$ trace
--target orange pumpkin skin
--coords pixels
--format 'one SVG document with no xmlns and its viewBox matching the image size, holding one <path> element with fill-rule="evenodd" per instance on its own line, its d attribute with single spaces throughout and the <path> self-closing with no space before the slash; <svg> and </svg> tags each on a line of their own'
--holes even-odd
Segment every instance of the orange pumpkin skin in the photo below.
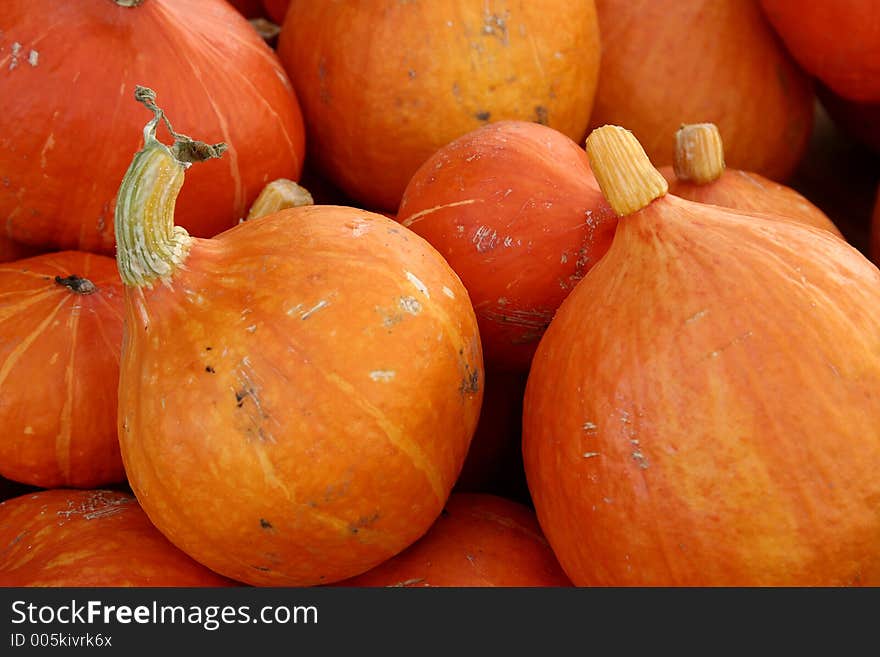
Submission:
<svg viewBox="0 0 880 657">
<path fill-rule="evenodd" d="M 242 16 L 222 0 L 149 0 L 134 8 L 120 7 L 110 0 L 87 0 L 60 3 L 49 0 L 5 0 L 0 23 L 0 97 L 5 98 L 0 121 L 0 214 L 6 234 L 18 242 L 60 249 L 78 249 L 112 254 L 115 194 L 133 153 L 138 149 L 144 114 L 130 99 L 136 83 L 148 81 L 163 94 L 181 132 L 196 129 L 207 139 L 227 142 L 231 148 L 223 160 L 194 169 L 178 204 L 178 219 L 192 234 L 209 237 L 236 224 L 267 182 L 280 177 L 298 179 L 304 154 L 304 130 L 297 100 L 276 57 Z M 20 45 L 12 65 L 14 44 Z"/>
<path fill-rule="evenodd" d="M 155 529 L 134 498 L 121 492 L 102 490 L 75 491 L 69 490 L 49 490 L 17 497 L 0 504 L 0 542 L 5 548 L 0 555 L 0 586 L 31 587 L 212 587 L 237 585 L 200 565 L 176 548 Z"/>
<path fill-rule="evenodd" d="M 760 0 L 765 14 L 799 64 L 809 73 L 818 78 L 843 98 L 862 102 L 880 102 L 880 6 L 873 0 L 841 0 L 807 3 L 796 0 Z"/>
<path fill-rule="evenodd" d="M 829 217 L 810 201 L 793 189 L 754 173 L 733 169 L 725 169 L 720 178 L 708 183 L 701 184 L 677 178 L 672 167 L 663 167 L 659 169 L 669 183 L 669 193 L 696 202 L 716 205 L 745 212 L 751 214 L 764 214 L 777 218 L 783 218 L 826 230 L 839 237 L 843 237 Z"/>
<path fill-rule="evenodd" d="M 880 272 L 852 247 L 824 231 L 787 222 L 753 218 L 668 195 L 620 221 L 611 249 L 562 305 L 537 351 L 527 384 L 523 430 L 526 473 L 540 523 L 564 570 L 576 585 L 877 585 L 880 581 L 880 478 L 880 395 Z"/>
<path fill-rule="evenodd" d="M 19 243 L 9 239 L 0 233 L 0 263 L 8 262 L 26 258 L 38 254 L 40 250 L 32 246 Z"/>
<path fill-rule="evenodd" d="M 116 428 L 117 385 L 122 336 L 123 306 L 122 284 L 113 258 L 82 252 L 57 252 L 0 265 L 0 475 L 24 483 L 45 487 L 92 487 L 124 480 Z M 74 275 L 89 280 L 96 288 L 95 292 L 79 291 L 58 281 Z"/>
<path fill-rule="evenodd" d="M 376 587 L 381 586 L 416 587 L 546 587 L 571 586 L 543 535 L 533 512 L 523 505 L 492 495 L 457 493 L 450 497 L 443 512 L 426 535 L 405 551 L 364 574 L 341 583 L 340 586 Z"/>
<path fill-rule="evenodd" d="M 605 201 L 592 174 L 585 152 L 562 133 L 537 124 L 524 122 L 500 122 L 475 130 L 441 149 L 421 166 L 407 187 L 396 219 L 429 241 L 447 259 L 468 290 L 478 318 L 485 357 L 491 368 L 526 372 L 537 344 L 563 298 L 609 247 L 617 219 Z"/>
<path fill-rule="evenodd" d="M 245 222 L 212 240 L 194 239 L 185 262 L 164 285 L 126 288 L 127 316 L 120 384 L 120 442 L 130 484 L 151 520 L 180 548 L 215 571 L 250 584 L 299 586 L 334 582 L 363 572 L 402 550 L 424 533 L 440 512 L 459 472 L 479 415 L 483 382 L 479 335 L 468 295 L 444 260 L 426 242 L 386 217 L 351 208 L 309 205 Z"/>
<path fill-rule="evenodd" d="M 322 172 L 363 207 L 396 211 L 405 187 L 420 165 L 445 144 L 491 121 L 515 119 L 541 122 L 580 142 L 587 127 L 596 86 L 599 55 L 599 35 L 593 0 L 551 0 L 541 3 L 507 0 L 489 5 L 471 0 L 418 1 L 401 3 L 297 0 L 290 3 L 277 50 L 301 100 L 315 163 Z"/>
<path fill-rule="evenodd" d="M 793 63 L 764 18 L 756 0 L 686 0 L 643 2 L 624 0 L 597 0 L 603 51 L 599 85 L 590 127 L 616 123 L 634 132 L 655 166 L 672 165 L 674 140 L 670 137 L 682 123 L 711 122 L 717 124 L 726 147 L 727 165 L 778 180 L 788 178 L 805 152 L 812 126 L 813 96 L 809 80 Z"/>
</svg>

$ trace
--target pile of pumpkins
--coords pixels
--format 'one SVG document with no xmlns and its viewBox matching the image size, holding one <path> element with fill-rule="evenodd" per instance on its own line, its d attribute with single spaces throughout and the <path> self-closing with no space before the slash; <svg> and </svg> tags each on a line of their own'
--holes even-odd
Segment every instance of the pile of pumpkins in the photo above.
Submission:
<svg viewBox="0 0 880 657">
<path fill-rule="evenodd" d="M 279 0 L 4 0 L 0 13 L 0 453 L 0 586 L 880 586 L 880 270 L 808 199 L 787 185 L 809 145 L 816 96 L 853 139 L 880 151 L 880 6 L 867 0 L 804 4 L 795 0 L 601 0 L 400 2 Z"/>
</svg>

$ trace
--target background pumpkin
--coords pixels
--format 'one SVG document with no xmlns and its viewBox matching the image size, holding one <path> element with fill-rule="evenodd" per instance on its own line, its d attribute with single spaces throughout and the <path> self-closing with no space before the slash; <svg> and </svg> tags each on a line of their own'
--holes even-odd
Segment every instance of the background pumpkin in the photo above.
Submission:
<svg viewBox="0 0 880 657">
<path fill-rule="evenodd" d="M 783 180 L 792 173 L 806 148 L 812 123 L 813 97 L 809 80 L 794 64 L 764 18 L 756 0 L 673 0 L 634 3 L 629 0 L 596 0 L 603 46 L 600 76 L 591 127 L 617 123 L 633 131 L 656 166 L 672 165 L 673 141 L 669 138 L 682 123 L 711 122 L 717 125 L 727 147 L 726 160 L 730 167 L 758 173 L 774 180 Z"/>
<path fill-rule="evenodd" d="M 841 233 L 827 216 L 806 198 L 791 188 L 754 173 L 726 168 L 724 164 L 724 148 L 717 127 L 712 124 L 691 124 L 681 126 L 676 133 L 676 144 L 674 156 L 674 167 L 662 167 L 660 171 L 669 183 L 669 192 L 677 196 L 701 203 L 707 203 L 751 213 L 765 213 L 769 216 L 775 215 L 826 230 L 840 237 Z"/>
<path fill-rule="evenodd" d="M 148 82 L 166 94 L 182 130 L 198 129 L 206 137 L 230 144 L 229 156 L 195 171 L 179 205 L 180 222 L 196 235 L 208 237 L 236 224 L 267 181 L 282 177 L 298 179 L 304 155 L 304 132 L 298 103 L 276 57 L 239 13 L 223 0 L 149 0 L 135 7 L 124 7 L 111 0 L 82 0 L 58 3 L 53 0 L 5 0 L 0 18 L 0 97 L 5 99 L 0 121 L 0 211 L 6 235 L 20 242 L 48 247 L 113 252 L 113 216 L 116 190 L 133 153 L 137 150 L 142 117 L 130 99 L 136 83 Z"/>
<path fill-rule="evenodd" d="M 880 482 L 875 475 L 880 463 L 880 396 L 880 272 L 848 244 L 824 231 L 789 222 L 771 221 L 665 195 L 665 183 L 631 139 L 623 143 L 604 129 L 599 134 L 629 154 L 617 160 L 591 136 L 588 145 L 595 174 L 621 217 L 611 248 L 560 307 L 535 356 L 526 391 L 523 432 L 526 472 L 540 523 L 564 569 L 576 585 L 871 585 L 880 582 Z M 620 188 L 602 175 L 605 166 L 622 178 Z M 623 185 L 643 193 L 637 198 L 619 192 Z"/>
<path fill-rule="evenodd" d="M 837 94 L 850 100 L 864 102 L 880 102 L 880 5 L 872 0 L 836 0 L 832 2 L 801 2 L 797 0 L 761 0 L 764 12 L 795 58 L 805 70 L 825 83 Z"/>
<path fill-rule="evenodd" d="M 534 123 L 503 121 L 477 129 L 441 148 L 417 170 L 406 189 L 397 220 L 429 241 L 443 255 L 465 284 L 476 312 L 487 363 L 499 370 L 527 372 L 535 348 L 560 302 L 609 246 L 617 220 L 599 191 L 584 150 L 560 132 Z"/>
<path fill-rule="evenodd" d="M 263 7 L 266 13 L 272 21 L 279 25 L 283 24 L 284 19 L 290 3 L 290 0 L 262 0 Z"/>
<path fill-rule="evenodd" d="M 41 249 L 28 245 L 26 245 L 15 242 L 0 234 L 0 263 L 13 261 L 30 257 L 39 253 Z"/>
<path fill-rule="evenodd" d="M 117 208 L 118 265 L 126 286 L 126 326 L 120 381 L 119 430 L 126 471 L 132 487 L 153 522 L 174 544 L 216 571 L 248 583 L 302 585 L 329 583 L 363 572 L 408 546 L 426 531 L 442 509 L 462 465 L 477 420 L 482 396 L 483 374 L 478 329 L 466 291 L 441 256 L 422 239 L 381 215 L 336 206 L 306 206 L 247 221 L 211 240 L 192 238 L 173 225 L 173 200 L 182 183 L 185 166 L 154 138 L 158 114 L 145 132 L 146 146 L 136 157 L 122 185 Z"/>
<path fill-rule="evenodd" d="M 45 487 L 71 486 L 90 487 L 122 481 L 124 477 L 116 430 L 117 387 L 122 336 L 122 284 L 113 259 L 101 255 L 70 251 L 46 254 L 0 265 L 0 475 L 24 483 Z"/>
<path fill-rule="evenodd" d="M 172 545 L 154 528 L 133 497 L 117 491 L 101 490 L 78 491 L 66 490 L 51 490 L 20 496 L 0 504 L 0 545 L 6 546 L 0 554 L 0 586 L 85 587 L 231 586 L 235 584 L 198 564 Z"/>
<path fill-rule="evenodd" d="M 340 586 L 455 587 L 541 587 L 570 586 L 540 528 L 533 512 L 523 505 L 491 495 L 457 493 L 451 496 L 439 518 L 425 536 L 405 551 L 364 574 L 341 583 Z"/>
<path fill-rule="evenodd" d="M 551 126 L 577 141 L 583 138 L 589 119 L 598 72 L 599 38 L 593 0 L 553 0 L 541 3 L 507 0 L 487 4 L 476 0 L 417 1 L 401 3 L 292 1 L 280 36 L 278 52 L 302 103 L 311 146 L 310 151 L 317 169 L 365 208 L 396 211 L 405 186 L 420 165 L 440 147 L 487 122 L 508 119 L 532 120 Z"/>
</svg>

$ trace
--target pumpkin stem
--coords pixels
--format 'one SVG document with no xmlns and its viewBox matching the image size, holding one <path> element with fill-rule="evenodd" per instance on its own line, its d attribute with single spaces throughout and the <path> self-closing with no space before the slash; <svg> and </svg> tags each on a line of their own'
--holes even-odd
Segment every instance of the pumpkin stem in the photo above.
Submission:
<svg viewBox="0 0 880 657">
<path fill-rule="evenodd" d="M 594 130 L 586 140 L 586 149 L 593 172 L 604 196 L 618 216 L 629 215 L 645 207 L 654 200 L 666 194 L 668 187 L 666 180 L 653 166 L 641 145 L 631 132 L 619 126 L 606 125 Z"/>
<path fill-rule="evenodd" d="M 674 156 L 674 169 L 676 176 L 679 180 L 693 182 L 699 184 L 706 184 L 717 180 L 722 174 L 725 168 L 723 143 L 718 128 L 712 123 L 682 125 L 676 133 L 676 144 Z"/>
<path fill-rule="evenodd" d="M 122 7 L 131 8 L 140 6 L 145 0 L 114 0 L 116 4 Z"/>
<path fill-rule="evenodd" d="M 226 149 L 226 144 L 209 145 L 175 132 L 164 113 L 155 103 L 156 93 L 150 89 L 138 86 L 135 91 L 135 99 L 155 113 L 144 129 L 144 147 L 135 155 L 118 191 L 115 212 L 115 232 L 117 247 L 117 263 L 122 280 L 126 285 L 139 287 L 152 284 L 156 279 L 167 279 L 186 258 L 192 239 L 184 228 L 174 225 L 174 210 L 177 197 L 183 184 L 185 170 L 193 163 L 219 157 Z M 175 141 L 170 148 L 157 140 L 156 133 L 160 121 L 164 122 Z"/>
<path fill-rule="evenodd" d="M 58 284 L 65 286 L 75 293 L 83 295 L 91 294 L 97 291 L 97 287 L 93 282 L 86 278 L 80 277 L 74 274 L 66 277 L 56 276 L 54 280 Z"/>
<path fill-rule="evenodd" d="M 251 220 L 271 214 L 289 208 L 312 205 L 314 201 L 310 193 L 295 182 L 287 179 L 278 179 L 266 185 L 251 207 L 246 220 Z"/>
</svg>

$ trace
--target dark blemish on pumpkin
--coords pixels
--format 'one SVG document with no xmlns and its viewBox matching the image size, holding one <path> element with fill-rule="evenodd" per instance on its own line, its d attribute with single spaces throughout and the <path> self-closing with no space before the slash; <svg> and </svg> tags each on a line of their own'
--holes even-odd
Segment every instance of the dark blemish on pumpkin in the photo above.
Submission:
<svg viewBox="0 0 880 657">
<path fill-rule="evenodd" d="M 206 351 L 211 351 L 212 349 L 212 347 L 208 346 L 206 347 L 205 348 Z"/>
<path fill-rule="evenodd" d="M 269 572 L 272 570 L 268 567 L 253 565 L 251 567 L 256 570 L 263 572 Z"/>
<path fill-rule="evenodd" d="M 243 389 L 244 390 L 234 392 L 238 409 L 242 407 L 245 399 L 247 397 L 251 394 L 251 390 Z"/>
<path fill-rule="evenodd" d="M 89 279 L 80 277 L 75 274 L 66 277 L 56 276 L 54 279 L 57 284 L 67 287 L 72 291 L 78 294 L 85 295 L 91 294 L 96 292 L 98 288 Z"/>
<path fill-rule="evenodd" d="M 9 187 L 11 183 L 10 179 L 7 177 L 3 177 L 2 179 L 2 183 L 4 187 Z"/>
<path fill-rule="evenodd" d="M 215 373 L 215 369 L 212 366 L 208 365 L 205 367 L 205 371 L 209 373 L 213 374 Z"/>
<path fill-rule="evenodd" d="M 479 384 L 479 372 L 475 370 L 471 372 L 469 366 L 465 364 L 466 375 L 460 387 L 460 392 L 464 394 L 472 393 L 473 394 L 479 392 L 480 389 Z"/>
<path fill-rule="evenodd" d="M 507 27 L 507 21 L 510 15 L 510 11 L 505 11 L 503 16 L 485 11 L 484 10 L 482 34 L 488 36 L 494 36 L 498 38 L 503 46 L 509 45 Z"/>
<path fill-rule="evenodd" d="M 450 516 L 450 512 L 445 508 L 443 508 L 441 512 L 441 516 L 444 517 L 448 517 Z"/>
<path fill-rule="evenodd" d="M 260 518 L 260 524 L 261 528 L 266 529 L 273 529 L 273 525 L 268 521 L 262 518 Z"/>
<path fill-rule="evenodd" d="M 481 121 L 487 121 L 490 119 L 491 113 L 488 111 L 483 110 L 485 111 L 480 111 L 475 114 L 475 118 Z"/>
<path fill-rule="evenodd" d="M 353 534 L 358 534 L 361 528 L 369 528 L 381 515 L 377 512 L 369 516 L 361 516 L 356 523 L 349 524 L 349 531 Z"/>
<path fill-rule="evenodd" d="M 318 503 L 314 501 L 308 501 L 307 504 L 310 508 L 316 508 L 318 507 Z"/>
<path fill-rule="evenodd" d="M 548 112 L 547 108 L 541 105 L 537 105 L 539 106 L 535 106 L 535 122 L 536 122 L 542 125 L 548 125 Z"/>
<path fill-rule="evenodd" d="M 409 79 L 413 79 L 416 77 L 416 73 L 414 70 L 410 69 L 409 71 L 408 69 L 408 75 Z"/>
<path fill-rule="evenodd" d="M 388 228 L 387 231 L 389 233 L 396 233 L 394 234 L 400 233 L 400 230 L 396 228 Z"/>
</svg>

